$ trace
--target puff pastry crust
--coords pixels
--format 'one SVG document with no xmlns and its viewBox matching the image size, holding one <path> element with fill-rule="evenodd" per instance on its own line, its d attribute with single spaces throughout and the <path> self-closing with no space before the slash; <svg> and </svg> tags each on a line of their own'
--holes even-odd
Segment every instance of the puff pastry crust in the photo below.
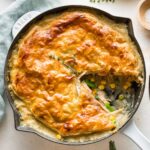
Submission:
<svg viewBox="0 0 150 150">
<path fill-rule="evenodd" d="M 48 127 L 54 130 L 64 137 L 98 132 L 109 131 L 116 127 L 114 123 L 110 120 L 111 113 L 107 112 L 95 98 L 92 93 L 91 89 L 84 83 L 80 81 L 81 74 L 91 73 L 95 73 L 101 76 L 106 76 L 111 73 L 116 76 L 132 76 L 136 78 L 138 77 L 140 73 L 141 63 L 134 44 L 129 37 L 125 25 L 123 30 L 119 29 L 116 25 L 117 24 L 110 21 L 103 21 L 105 20 L 103 16 L 98 16 L 90 12 L 82 11 L 69 11 L 54 17 L 47 17 L 29 29 L 28 33 L 23 36 L 16 47 L 17 51 L 12 55 L 11 62 L 11 70 L 10 74 L 11 86 L 15 94 L 25 103 L 27 108 L 30 110 L 34 117 Z"/>
</svg>

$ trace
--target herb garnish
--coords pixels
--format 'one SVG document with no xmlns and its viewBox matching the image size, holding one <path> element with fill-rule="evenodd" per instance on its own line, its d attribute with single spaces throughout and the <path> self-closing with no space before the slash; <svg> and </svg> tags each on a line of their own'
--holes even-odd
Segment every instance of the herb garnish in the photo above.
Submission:
<svg viewBox="0 0 150 150">
<path fill-rule="evenodd" d="M 115 144 L 115 142 L 111 140 L 109 143 L 109 150 L 117 150 Z"/>
</svg>

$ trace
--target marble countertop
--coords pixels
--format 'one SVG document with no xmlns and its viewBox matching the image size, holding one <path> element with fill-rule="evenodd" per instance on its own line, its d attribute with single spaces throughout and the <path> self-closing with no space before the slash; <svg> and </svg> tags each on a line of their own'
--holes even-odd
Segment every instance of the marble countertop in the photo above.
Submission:
<svg viewBox="0 0 150 150">
<path fill-rule="evenodd" d="M 86 149 L 93 150 L 108 150 L 108 143 L 110 139 L 115 141 L 117 146 L 117 150 L 139 150 L 139 148 L 128 138 L 120 133 L 118 133 L 107 139 L 97 143 L 83 146 L 66 146 L 54 143 L 48 141 L 43 139 L 35 134 L 16 131 L 14 125 L 13 112 L 10 106 L 6 100 L 6 113 L 4 118 L 1 124 L 0 125 L 0 150 L 71 150 L 88 150 Z M 148 31 L 142 28 L 138 22 L 137 17 L 137 11 L 136 7 L 138 2 L 138 0 L 116 0 L 116 2 L 112 4 L 112 3 L 91 4 L 86 0 L 81 0 L 84 1 L 88 5 L 92 5 L 108 12 L 114 15 L 119 16 L 127 17 L 132 19 L 135 35 L 142 49 L 146 63 L 147 73 L 147 80 L 150 73 L 150 31 Z M 148 93 L 148 83 L 147 81 L 145 91 L 143 99 L 141 104 L 133 119 L 134 119 L 138 127 L 144 134 L 149 140 L 150 138 L 150 103 Z M 0 0 L 0 13 L 4 11 L 14 0 Z M 76 0 L 76 2 L 70 2 L 70 0 L 61 0 L 62 4 L 69 4 L 73 3 L 80 4 L 80 0 Z M 58 5 L 60 4 L 56 4 L 56 6 Z"/>
</svg>

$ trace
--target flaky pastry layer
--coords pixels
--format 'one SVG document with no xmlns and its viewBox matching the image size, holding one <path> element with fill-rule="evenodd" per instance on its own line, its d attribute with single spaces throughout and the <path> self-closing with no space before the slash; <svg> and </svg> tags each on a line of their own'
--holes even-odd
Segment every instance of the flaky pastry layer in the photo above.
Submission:
<svg viewBox="0 0 150 150">
<path fill-rule="evenodd" d="M 129 36 L 125 25 L 120 25 L 102 16 L 98 16 L 92 12 L 80 11 L 68 11 L 54 17 L 49 17 L 45 18 L 29 29 L 28 33 L 24 35 L 17 45 L 17 52 L 14 52 L 10 61 L 11 71 L 10 73 L 11 87 L 14 92 L 26 105 L 34 117 L 48 127 L 54 130 L 63 136 L 72 136 L 97 132 L 110 131 L 116 127 L 114 123 L 110 119 L 112 115 L 101 106 L 100 102 L 95 99 L 90 88 L 84 83 L 80 81 L 81 75 L 93 73 L 102 76 L 107 76 L 108 74 L 112 74 L 116 76 L 131 76 L 136 79 L 141 75 L 141 61 L 136 48 Z"/>
</svg>

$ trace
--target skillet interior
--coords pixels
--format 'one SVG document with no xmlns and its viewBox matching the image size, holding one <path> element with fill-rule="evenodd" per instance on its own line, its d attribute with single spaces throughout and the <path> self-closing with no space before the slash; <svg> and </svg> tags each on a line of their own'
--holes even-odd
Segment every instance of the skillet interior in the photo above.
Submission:
<svg viewBox="0 0 150 150">
<path fill-rule="evenodd" d="M 8 88 L 9 82 L 8 80 L 9 76 L 9 70 L 8 61 L 10 58 L 15 45 L 28 28 L 44 17 L 50 14 L 63 12 L 70 8 L 79 8 L 84 9 L 82 8 L 91 9 L 97 11 L 97 13 L 102 14 L 107 17 L 113 20 L 118 23 L 123 23 L 127 25 L 128 29 L 129 35 L 131 38 L 135 43 L 137 47 L 143 63 L 144 69 L 144 84 L 139 87 L 138 88 L 135 97 L 134 105 L 130 111 L 130 115 L 128 121 L 127 119 L 127 123 L 132 117 L 136 111 L 141 101 L 143 95 L 145 84 L 146 75 L 145 70 L 145 64 L 143 56 L 140 48 L 134 36 L 131 20 L 127 18 L 115 17 L 100 10 L 93 8 L 92 8 L 85 6 L 64 6 L 62 7 L 57 8 L 50 10 L 49 10 L 43 13 L 34 19 L 30 22 L 22 29 L 14 40 L 9 50 L 6 61 L 5 66 L 5 85 L 6 93 L 8 97 L 10 103 L 14 111 L 15 125 L 16 129 L 18 130 L 32 132 L 37 134 L 51 141 L 64 144 L 76 144 L 74 145 L 83 144 L 87 144 L 96 142 L 101 140 L 107 137 L 107 136 L 105 137 L 90 141 L 80 142 L 82 143 L 75 142 L 59 141 L 56 139 L 50 138 L 50 137 L 38 132 L 31 128 L 25 127 L 21 127 L 20 124 L 20 116 L 13 102 L 13 99 Z"/>
</svg>

